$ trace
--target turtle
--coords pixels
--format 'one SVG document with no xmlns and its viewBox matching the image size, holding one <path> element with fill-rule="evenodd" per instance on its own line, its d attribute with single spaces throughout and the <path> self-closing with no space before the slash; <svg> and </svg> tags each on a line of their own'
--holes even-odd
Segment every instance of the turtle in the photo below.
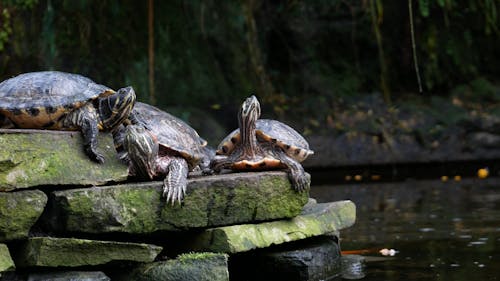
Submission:
<svg viewBox="0 0 500 281">
<path fill-rule="evenodd" d="M 200 137 L 194 129 L 182 120 L 149 104 L 137 102 L 132 112 L 144 123 L 135 125 L 122 126 L 115 136 L 115 145 L 122 146 L 123 153 L 121 158 L 129 163 L 129 175 L 148 180 L 163 179 L 163 195 L 172 205 L 176 202 L 181 202 L 186 192 L 188 173 L 199 166 L 209 156 L 210 150 L 206 148 L 207 141 Z"/>
<path fill-rule="evenodd" d="M 82 132 L 85 152 L 91 160 L 100 163 L 104 163 L 104 157 L 97 150 L 97 135 L 99 130 L 108 131 L 113 131 L 126 120 L 137 124 L 136 119 L 129 116 L 137 98 L 132 87 L 126 87 L 115 91 L 108 87 L 95 83 L 90 79 L 81 75 L 56 71 L 42 71 L 21 74 L 0 83 L 0 118 L 2 127 L 60 130 L 78 130 Z"/>
<path fill-rule="evenodd" d="M 209 167 L 215 172 L 219 172 L 223 169 L 229 169 L 239 171 L 266 170 L 283 168 L 287 170 L 291 183 L 295 190 L 302 191 L 306 189 L 309 184 L 309 180 L 300 162 L 301 162 L 314 153 L 309 147 L 308 142 L 295 130 L 289 126 L 277 120 L 265 119 L 259 119 L 261 111 L 258 99 L 252 95 L 244 101 L 238 114 L 239 128 L 236 129 L 223 139 L 216 150 L 216 155 L 212 160 Z"/>
</svg>

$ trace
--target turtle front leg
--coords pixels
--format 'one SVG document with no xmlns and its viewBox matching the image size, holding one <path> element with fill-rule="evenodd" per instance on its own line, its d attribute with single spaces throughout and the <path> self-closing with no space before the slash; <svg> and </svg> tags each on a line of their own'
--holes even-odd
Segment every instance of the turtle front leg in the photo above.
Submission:
<svg viewBox="0 0 500 281">
<path fill-rule="evenodd" d="M 104 163 L 104 156 L 97 151 L 97 137 L 99 130 L 97 120 L 99 119 L 93 106 L 88 105 L 80 108 L 72 112 L 68 115 L 64 121 L 66 127 L 77 127 L 81 130 L 84 142 L 84 148 L 85 152 L 89 157 L 92 160 L 99 163 Z"/>
<path fill-rule="evenodd" d="M 187 162 L 184 158 L 176 157 L 171 159 L 169 164 L 167 168 L 167 174 L 164 180 L 163 189 L 163 197 L 166 197 L 167 201 L 172 203 L 173 206 L 177 202 L 181 202 L 185 194 L 187 186 L 187 177 L 189 169 Z"/>
<path fill-rule="evenodd" d="M 310 178 L 306 174 L 304 169 L 300 163 L 288 156 L 284 152 L 277 155 L 277 158 L 287 167 L 288 171 L 288 175 L 294 189 L 301 192 L 309 188 L 310 184 Z"/>
</svg>

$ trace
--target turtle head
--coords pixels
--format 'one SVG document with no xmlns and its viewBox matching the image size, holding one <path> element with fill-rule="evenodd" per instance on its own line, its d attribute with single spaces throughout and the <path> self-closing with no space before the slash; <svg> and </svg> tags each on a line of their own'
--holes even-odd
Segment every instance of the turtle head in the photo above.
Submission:
<svg viewBox="0 0 500 281">
<path fill-rule="evenodd" d="M 255 123 L 259 118 L 261 113 L 260 104 L 257 98 L 253 95 L 246 99 L 242 105 L 238 115 L 240 126 L 240 128 L 244 125 L 243 127 L 247 127 L 251 124 L 255 124 Z"/>
<path fill-rule="evenodd" d="M 113 130 L 129 117 L 129 115 L 136 101 L 136 95 L 134 89 L 131 87 L 126 87 L 118 90 L 116 93 L 100 98 L 99 101 L 98 109 L 103 129 Z"/>
<path fill-rule="evenodd" d="M 130 163 L 137 176 L 143 179 L 153 179 L 155 172 L 155 162 L 158 155 L 159 145 L 156 137 L 143 127 L 138 125 L 129 125 L 126 129 L 125 136 L 123 142 L 124 149 L 127 151 Z"/>
</svg>

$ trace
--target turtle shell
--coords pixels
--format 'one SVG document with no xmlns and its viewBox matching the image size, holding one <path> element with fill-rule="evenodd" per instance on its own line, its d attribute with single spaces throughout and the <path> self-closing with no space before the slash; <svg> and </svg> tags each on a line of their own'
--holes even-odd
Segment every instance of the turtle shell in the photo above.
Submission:
<svg viewBox="0 0 500 281">
<path fill-rule="evenodd" d="M 304 161 L 308 156 L 314 153 L 313 151 L 309 149 L 309 144 L 299 133 L 289 126 L 279 121 L 267 119 L 258 119 L 256 122 L 256 136 L 259 142 L 272 143 L 282 148 L 285 153 L 297 161 L 300 162 Z M 240 134 L 239 129 L 236 129 L 227 136 L 219 145 L 216 154 L 221 155 L 228 155 L 234 150 L 235 144 L 239 142 L 240 138 Z"/>
<path fill-rule="evenodd" d="M 89 101 L 115 93 L 113 90 L 103 85 L 97 84 L 88 78 L 75 74 L 53 71 L 42 71 L 22 74 L 4 81 L 0 83 L 0 113 L 12 121 L 17 127 L 24 128 L 41 128 L 62 129 L 59 121 L 64 115 L 73 110 L 86 105 Z"/>
<path fill-rule="evenodd" d="M 187 160 L 187 161 L 191 170 L 198 165 L 204 156 L 203 150 L 207 143 L 204 139 L 200 137 L 194 129 L 182 120 L 172 115 L 153 106 L 140 102 L 136 102 L 133 111 L 156 137 L 160 146 L 159 156 L 165 155 L 171 153 L 179 155 Z"/>
</svg>

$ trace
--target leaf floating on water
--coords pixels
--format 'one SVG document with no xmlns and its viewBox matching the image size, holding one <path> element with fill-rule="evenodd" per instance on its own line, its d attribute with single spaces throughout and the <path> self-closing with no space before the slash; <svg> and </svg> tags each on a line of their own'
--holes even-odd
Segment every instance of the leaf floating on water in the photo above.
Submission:
<svg viewBox="0 0 500 281">
<path fill-rule="evenodd" d="M 487 177 L 488 177 L 489 173 L 489 171 L 488 167 L 484 167 L 486 168 L 482 168 L 477 171 L 477 174 L 478 178 L 483 179 Z"/>
<path fill-rule="evenodd" d="M 380 254 L 384 256 L 395 256 L 398 252 L 398 251 L 394 249 L 390 249 L 384 248 L 379 251 Z"/>
</svg>

